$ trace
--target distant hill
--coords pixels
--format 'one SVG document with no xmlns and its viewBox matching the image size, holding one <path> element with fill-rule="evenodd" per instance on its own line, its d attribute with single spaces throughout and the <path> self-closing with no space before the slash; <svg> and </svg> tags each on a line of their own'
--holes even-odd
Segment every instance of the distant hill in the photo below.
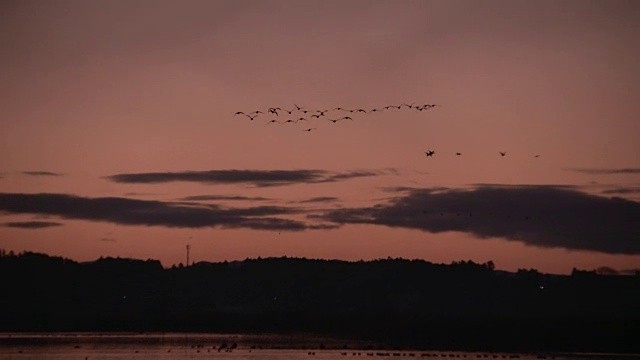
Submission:
<svg viewBox="0 0 640 360">
<path fill-rule="evenodd" d="M 353 262 L 296 258 L 271 258 L 219 263 L 197 263 L 187 267 L 163 268 L 159 261 L 115 258 L 102 258 L 92 262 L 79 263 L 68 259 L 27 252 L 17 255 L 0 256 L 0 310 L 0 332 L 108 331 L 171 331 L 237 333 L 307 333 L 371 341 L 386 346 L 419 349 L 509 351 L 575 351 L 640 353 L 640 275 L 600 275 L 595 272 L 574 270 L 571 276 L 542 274 L 535 270 L 521 270 L 515 273 L 494 270 L 493 263 L 481 264 L 465 261 L 444 265 L 418 260 L 392 259 Z"/>
</svg>

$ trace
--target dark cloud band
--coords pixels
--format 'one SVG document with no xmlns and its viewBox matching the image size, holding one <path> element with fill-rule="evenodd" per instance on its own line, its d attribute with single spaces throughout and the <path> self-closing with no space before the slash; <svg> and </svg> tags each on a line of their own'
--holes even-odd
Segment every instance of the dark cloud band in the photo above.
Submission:
<svg viewBox="0 0 640 360">
<path fill-rule="evenodd" d="M 264 206 L 245 208 L 237 208 L 223 209 L 219 207 L 199 204 L 192 205 L 155 201 L 138 200 L 123 198 L 90 198 L 61 194 L 28 194 L 0 193 L 0 211 L 16 214 L 37 214 L 58 216 L 63 218 L 116 223 L 120 224 L 190 228 L 213 227 L 238 228 L 291 231 L 315 228 L 300 221 L 280 218 L 273 216 L 295 214 L 300 210 L 288 207 Z"/>
<path fill-rule="evenodd" d="M 22 222 L 8 222 L 1 225 L 7 227 L 27 229 L 38 229 L 62 226 L 63 224 L 55 222 L 35 221 L 26 221 Z"/>
<path fill-rule="evenodd" d="M 398 197 L 389 203 L 369 208 L 352 208 L 327 211 L 319 218 L 341 224 L 373 224 L 418 229 L 434 233 L 450 231 L 466 232 L 481 238 L 498 237 L 520 241 L 532 246 L 553 247 L 618 254 L 640 254 L 640 203 L 624 199 L 596 196 L 569 189 L 544 186 L 501 187 L 493 186 L 482 186 L 469 190 L 449 190 L 433 189 L 412 190 L 407 195 Z"/>
<path fill-rule="evenodd" d="M 221 170 L 199 171 L 167 172 L 143 173 L 136 173 L 118 174 L 105 177 L 112 181 L 120 183 L 141 183 L 150 184 L 180 181 L 210 184 L 216 183 L 229 184 L 250 184 L 261 187 L 268 186 L 274 186 L 291 185 L 301 183 L 320 183 L 341 181 L 354 178 L 380 175 L 389 171 L 354 171 L 339 173 L 334 173 L 322 170 L 308 170 Z"/>
<path fill-rule="evenodd" d="M 23 171 L 22 173 L 26 175 L 35 176 L 62 176 L 62 174 L 53 172 L 43 171 Z"/>
</svg>

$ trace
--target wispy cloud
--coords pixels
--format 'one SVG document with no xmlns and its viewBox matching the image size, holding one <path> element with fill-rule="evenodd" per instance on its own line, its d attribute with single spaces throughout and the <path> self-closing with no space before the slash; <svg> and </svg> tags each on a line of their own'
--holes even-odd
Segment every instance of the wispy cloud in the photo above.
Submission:
<svg viewBox="0 0 640 360">
<path fill-rule="evenodd" d="M 55 222 L 37 221 L 26 221 L 22 222 L 7 222 L 2 224 L 2 226 L 15 228 L 28 229 L 39 229 L 53 227 L 61 226 L 64 224 Z"/>
<path fill-rule="evenodd" d="M 602 168 L 568 168 L 564 170 L 596 175 L 601 174 L 640 174 L 640 168 L 608 168 L 610 169 Z"/>
<path fill-rule="evenodd" d="M 334 197 L 322 196 L 324 197 L 316 197 L 303 200 L 299 201 L 299 203 L 319 203 L 334 202 L 339 200 L 338 198 Z"/>
<path fill-rule="evenodd" d="M 364 170 L 343 172 L 332 172 L 321 170 L 304 169 L 302 170 L 221 170 L 141 173 L 129 173 L 106 176 L 109 180 L 120 183 L 141 183 L 150 184 L 180 181 L 210 184 L 249 184 L 260 187 L 288 185 L 306 183 L 321 183 L 342 181 L 353 178 L 375 176 L 386 174 L 389 170 L 374 170 L 368 171 Z"/>
<path fill-rule="evenodd" d="M 189 196 L 181 198 L 180 200 L 185 201 L 226 201 L 224 200 L 233 201 L 267 201 L 272 199 L 261 197 L 250 197 L 234 195 L 196 195 L 194 196 Z"/>
<path fill-rule="evenodd" d="M 62 176 L 62 174 L 60 173 L 51 172 L 47 171 L 23 171 L 22 173 L 26 175 L 33 176 Z"/>
<path fill-rule="evenodd" d="M 62 194 L 50 194 L 44 193 L 36 194 L 0 193 L 0 211 L 16 214 L 40 214 L 56 216 L 63 218 L 115 223 L 119 224 L 192 228 L 213 227 L 292 231 L 299 230 L 336 227 L 336 224 L 322 225 L 308 224 L 300 221 L 276 217 L 282 215 L 299 214 L 301 210 L 289 207 L 263 206 L 244 208 L 223 208 L 214 205 L 190 204 L 142 200 L 112 197 L 106 198 L 91 198 Z"/>
<path fill-rule="evenodd" d="M 587 194 L 571 189 L 532 185 L 528 186 L 484 186 L 463 190 L 420 189 L 414 190 L 387 203 L 367 208 L 348 208 L 327 211 L 319 218 L 341 224 L 376 224 L 394 227 L 412 228 L 435 233 L 450 231 L 458 231 L 472 234 L 480 238 L 499 237 L 523 242 L 530 245 L 542 247 L 553 247 L 621 254 L 640 254 L 640 203 L 618 198 L 609 198 Z"/>
<path fill-rule="evenodd" d="M 602 191 L 603 194 L 619 194 L 617 195 L 633 194 L 640 193 L 640 187 L 619 187 L 615 188 L 609 189 Z"/>
</svg>

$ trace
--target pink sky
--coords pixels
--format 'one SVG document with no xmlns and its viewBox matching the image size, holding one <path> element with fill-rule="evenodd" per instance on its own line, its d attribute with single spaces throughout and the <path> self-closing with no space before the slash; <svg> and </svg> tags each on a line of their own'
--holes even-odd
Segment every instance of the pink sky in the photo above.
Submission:
<svg viewBox="0 0 640 360">
<path fill-rule="evenodd" d="M 605 265 L 620 270 L 640 268 L 640 101 L 640 47 L 638 43 L 640 3 L 628 1 L 66 1 L 4 1 L 0 6 L 0 225 L 0 249 L 43 252 L 83 261 L 110 256 L 160 259 L 165 266 L 185 261 L 185 245 L 189 242 L 194 261 L 217 261 L 282 255 L 353 260 L 393 257 L 419 258 L 434 262 L 494 260 L 498 269 L 535 268 L 545 272 L 569 273 L 573 267 L 591 270 Z M 299 105 L 307 109 L 374 108 L 412 102 L 443 105 L 423 112 L 405 108 L 358 115 L 329 112 L 330 118 L 351 115 L 355 120 L 331 123 L 322 118 L 292 124 L 265 124 L 275 116 L 260 116 L 253 121 L 233 113 Z M 232 182 L 172 181 L 116 181 L 113 175 L 170 172 L 173 177 L 189 171 L 234 177 Z M 129 201 L 100 211 L 104 197 L 141 200 L 154 219 L 141 220 Z M 213 209 L 225 210 L 204 215 L 211 225 L 195 225 L 176 218 L 182 209 Z M 282 169 L 287 183 L 263 187 L 266 173 Z M 251 199 L 190 200 L 187 207 L 185 197 L 203 195 L 239 196 Z M 324 181 L 288 179 L 312 169 Z M 229 220 L 227 211 L 267 211 Z M 498 199 L 484 204 L 489 189 L 499 189 Z M 251 180 L 237 180 L 238 170 L 252 170 Z M 68 196 L 81 196 L 86 202 L 68 206 Z M 527 223 L 518 223 L 538 211 L 546 214 Z M 469 210 L 475 217 L 465 222 L 455 218 Z M 252 225 L 255 218 L 268 223 L 268 228 Z M 331 197 L 325 201 L 300 202 L 318 197 Z M 289 232 L 291 223 L 306 229 Z M 425 157 L 426 150 L 436 150 L 435 157 Z M 43 193 L 63 195 L 54 201 Z M 444 187 L 445 191 L 422 190 Z"/>
</svg>

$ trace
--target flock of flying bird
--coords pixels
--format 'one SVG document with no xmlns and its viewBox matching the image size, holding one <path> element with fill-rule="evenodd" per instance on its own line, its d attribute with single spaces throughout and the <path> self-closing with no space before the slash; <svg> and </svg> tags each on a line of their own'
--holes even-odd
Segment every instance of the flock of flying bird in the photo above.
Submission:
<svg viewBox="0 0 640 360">
<path fill-rule="evenodd" d="M 264 124 L 290 124 L 297 123 L 301 121 L 308 121 L 314 118 L 318 119 L 322 118 L 334 124 L 341 121 L 355 121 L 352 117 L 347 115 L 331 118 L 328 114 L 338 112 L 342 115 L 346 113 L 353 114 L 365 114 L 381 112 L 391 110 L 399 110 L 403 108 L 412 109 L 419 112 L 428 110 L 432 108 L 442 106 L 437 104 L 431 104 L 415 105 L 415 103 L 409 104 L 404 103 L 399 105 L 390 105 L 379 108 L 367 109 L 362 108 L 352 109 L 337 107 L 332 109 L 316 110 L 310 110 L 296 104 L 290 109 L 284 109 L 280 107 L 271 107 L 264 111 L 258 110 L 250 112 L 237 111 L 234 116 L 243 116 L 252 121 L 260 117 L 269 116 L 269 115 L 279 117 L 276 119 L 270 119 Z M 435 153 L 434 149 L 424 152 L 427 157 L 433 157 Z M 310 132 L 318 128 L 310 127 L 301 131 L 305 132 Z M 505 151 L 499 151 L 501 157 L 507 156 Z M 462 152 L 456 152 L 455 156 L 461 156 Z M 541 156 L 537 154 L 533 156 L 537 158 Z"/>
<path fill-rule="evenodd" d="M 425 111 L 440 105 L 434 104 L 426 104 L 422 105 L 408 104 L 404 103 L 400 105 L 391 105 L 380 108 L 366 109 L 362 108 L 354 109 L 350 109 L 339 107 L 333 109 L 315 110 L 310 110 L 295 104 L 293 109 L 285 109 L 278 107 L 271 107 L 264 111 L 258 110 L 251 112 L 245 112 L 239 111 L 234 114 L 237 116 L 245 116 L 251 121 L 264 115 L 278 116 L 278 119 L 272 119 L 266 122 L 266 124 L 283 124 L 296 123 L 300 121 L 308 121 L 314 118 L 318 119 L 322 118 L 334 124 L 338 122 L 347 120 L 354 121 L 350 115 L 332 118 L 328 115 L 329 113 L 340 112 L 341 115 L 350 114 L 363 114 L 380 112 L 393 109 L 399 110 L 404 107 L 418 111 Z M 302 131 L 309 132 L 317 128 L 307 128 Z M 284 116 L 282 121 L 280 115 L 296 115 L 292 117 Z"/>
</svg>

